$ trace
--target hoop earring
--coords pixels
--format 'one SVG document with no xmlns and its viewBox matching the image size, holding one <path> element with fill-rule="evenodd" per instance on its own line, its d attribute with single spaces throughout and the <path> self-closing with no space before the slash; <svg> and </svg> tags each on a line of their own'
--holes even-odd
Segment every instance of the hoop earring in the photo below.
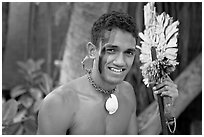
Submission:
<svg viewBox="0 0 204 137">
<path fill-rule="evenodd" d="M 87 68 L 85 63 L 89 60 L 91 59 L 92 62 L 92 64 L 94 59 L 93 59 L 88 56 L 85 56 L 83 60 L 81 61 L 82 67 L 83 71 L 84 69 L 89 75 L 91 72 L 91 67 L 89 68 Z"/>
</svg>

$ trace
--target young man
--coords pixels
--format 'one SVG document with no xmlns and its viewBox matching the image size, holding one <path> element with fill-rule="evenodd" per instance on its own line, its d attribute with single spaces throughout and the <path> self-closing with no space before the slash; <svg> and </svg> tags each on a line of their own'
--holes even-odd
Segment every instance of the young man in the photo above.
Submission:
<svg viewBox="0 0 204 137">
<path fill-rule="evenodd" d="M 111 13 L 102 15 L 94 24 L 92 30 L 92 42 L 87 43 L 88 57 L 94 60 L 93 62 L 93 68 L 87 74 L 60 87 L 51 92 L 44 100 L 39 112 L 38 121 L 38 130 L 37 134 L 64 134 L 68 133 L 73 135 L 76 134 L 80 135 L 93 134 L 134 134 L 138 134 L 136 115 L 136 100 L 133 88 L 128 82 L 123 81 L 130 69 L 133 63 L 135 55 L 136 37 L 137 34 L 135 24 L 133 18 L 123 13 L 113 12 Z M 170 79 L 166 79 L 162 84 L 157 85 L 155 90 L 157 94 L 162 93 L 162 95 L 171 96 L 174 100 L 178 95 L 177 87 Z"/>
</svg>

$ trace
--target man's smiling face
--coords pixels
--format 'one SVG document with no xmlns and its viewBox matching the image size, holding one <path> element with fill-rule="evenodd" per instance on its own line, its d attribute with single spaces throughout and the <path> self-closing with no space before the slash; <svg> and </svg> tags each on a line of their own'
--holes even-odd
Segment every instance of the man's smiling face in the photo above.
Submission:
<svg viewBox="0 0 204 137">
<path fill-rule="evenodd" d="M 113 29 L 110 31 L 106 31 L 103 38 L 102 39 L 99 44 L 100 48 L 99 49 L 100 52 L 98 66 L 99 71 L 101 74 L 101 78 L 106 82 L 114 84 L 117 84 L 123 81 L 125 77 L 129 71 L 133 63 L 135 55 L 135 47 L 136 43 L 135 39 L 132 35 L 131 33 L 118 29 Z"/>
</svg>

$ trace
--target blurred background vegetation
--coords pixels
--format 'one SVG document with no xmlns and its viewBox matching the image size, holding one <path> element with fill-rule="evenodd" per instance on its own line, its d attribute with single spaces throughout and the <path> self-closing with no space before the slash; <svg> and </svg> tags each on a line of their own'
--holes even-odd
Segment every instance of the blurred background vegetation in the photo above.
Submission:
<svg viewBox="0 0 204 137">
<path fill-rule="evenodd" d="M 136 3 L 130 2 L 109 2 L 103 3 L 85 2 L 66 2 L 68 3 L 58 2 L 51 3 L 37 2 L 34 3 L 30 2 L 3 2 L 2 5 L 2 130 L 3 134 L 35 134 L 37 127 L 37 115 L 40 103 L 46 95 L 59 85 L 67 82 L 80 76 L 85 75 L 80 63 L 86 54 L 85 45 L 90 39 L 90 32 L 93 22 L 102 14 L 113 10 L 126 12 L 135 18 L 138 31 L 143 31 L 144 27 L 143 18 L 143 9 L 145 2 Z M 165 12 L 180 22 L 178 48 L 179 48 L 178 59 L 180 63 L 176 70 L 171 76 L 173 80 L 182 75 L 187 68 L 195 59 L 202 60 L 202 2 L 189 3 L 179 2 L 169 2 L 161 3 L 159 2 L 155 4 L 158 14 Z M 201 134 L 202 116 L 202 88 L 201 86 L 202 78 L 193 79 L 199 83 L 198 91 L 190 90 L 189 93 L 196 93 L 190 98 L 190 94 L 183 92 L 182 97 L 186 96 L 190 100 L 186 105 L 186 102 L 181 103 L 181 107 L 177 122 L 177 127 L 176 134 Z M 134 87 L 137 100 L 137 115 L 139 116 L 150 104 L 154 102 L 152 91 L 144 86 L 139 68 L 140 64 L 139 59 L 139 50 L 132 67 L 126 78 Z M 200 75 L 201 77 L 202 72 L 201 67 L 198 71 L 190 73 L 188 77 Z M 181 89 L 187 85 L 180 83 Z M 139 46 L 140 39 L 136 42 Z"/>
</svg>

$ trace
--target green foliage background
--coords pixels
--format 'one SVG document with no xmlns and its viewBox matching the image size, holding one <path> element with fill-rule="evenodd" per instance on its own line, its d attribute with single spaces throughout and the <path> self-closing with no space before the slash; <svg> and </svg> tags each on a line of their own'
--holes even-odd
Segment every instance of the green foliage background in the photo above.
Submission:
<svg viewBox="0 0 204 137">
<path fill-rule="evenodd" d="M 40 105 L 43 99 L 53 88 L 53 82 L 49 75 L 47 73 L 43 72 L 41 68 L 43 63 L 44 63 L 44 60 L 42 59 L 35 61 L 33 59 L 29 59 L 25 62 L 20 62 L 22 61 L 17 62 L 17 63 L 19 67 L 19 71 L 22 75 L 25 81 L 25 85 L 18 85 L 13 88 L 10 93 L 11 99 L 10 98 L 7 102 L 3 99 L 4 101 L 2 105 L 2 133 L 8 135 L 19 135 L 26 134 L 24 135 L 32 134 L 36 134 L 37 128 L 37 114 L 40 107 Z"/>
</svg>

